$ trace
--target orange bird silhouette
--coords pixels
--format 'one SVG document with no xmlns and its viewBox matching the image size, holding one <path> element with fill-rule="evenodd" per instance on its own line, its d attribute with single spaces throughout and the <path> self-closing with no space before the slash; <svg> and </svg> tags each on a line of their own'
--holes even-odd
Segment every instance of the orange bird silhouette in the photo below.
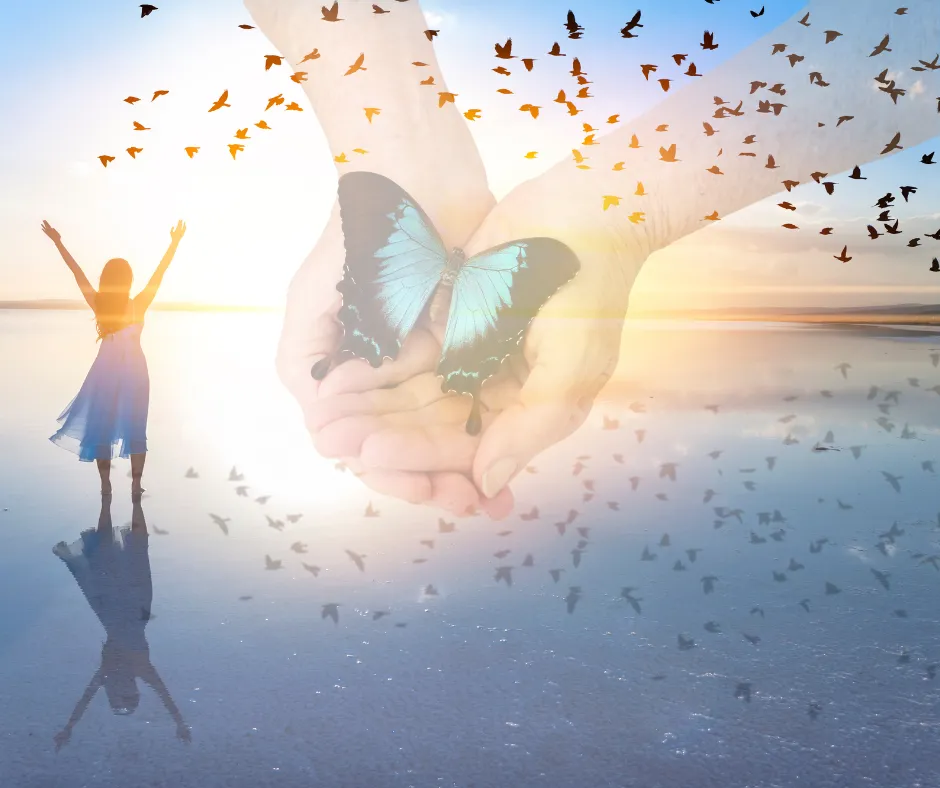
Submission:
<svg viewBox="0 0 940 788">
<path fill-rule="evenodd" d="M 343 20 L 338 17 L 339 7 L 338 0 L 335 0 L 331 7 L 322 6 L 321 9 L 322 17 L 324 21 L 335 22 Z"/>
<path fill-rule="evenodd" d="M 218 99 L 212 106 L 209 110 L 209 112 L 215 111 L 223 107 L 230 107 L 231 105 L 227 103 L 229 92 L 228 90 L 225 90 Z"/>
<path fill-rule="evenodd" d="M 265 70 L 269 70 L 272 66 L 276 65 L 278 66 L 282 65 L 282 55 L 265 55 Z"/>
<path fill-rule="evenodd" d="M 166 95 L 170 92 L 167 90 L 156 90 L 153 94 L 151 101 L 153 101 L 157 98 L 164 95 Z"/>
<path fill-rule="evenodd" d="M 354 63 L 351 65 L 345 73 L 344 76 L 349 75 L 362 70 L 368 70 L 363 66 L 364 60 L 364 53 L 361 53 Z"/>
</svg>

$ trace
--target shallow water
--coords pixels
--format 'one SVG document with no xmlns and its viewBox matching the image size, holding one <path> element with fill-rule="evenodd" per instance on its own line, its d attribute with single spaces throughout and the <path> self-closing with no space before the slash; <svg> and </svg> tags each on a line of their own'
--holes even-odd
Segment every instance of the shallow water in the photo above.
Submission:
<svg viewBox="0 0 940 788">
<path fill-rule="evenodd" d="M 940 494 L 930 460 L 940 466 L 940 336 L 924 331 L 759 324 L 631 323 L 624 338 L 624 362 L 583 430 L 539 459 L 516 485 L 517 513 L 499 524 L 475 518 L 458 521 L 454 533 L 439 533 L 438 513 L 378 498 L 313 453 L 295 405 L 274 376 L 278 316 L 154 313 L 142 335 L 153 384 L 144 500 L 154 598 L 145 631 L 153 664 L 192 733 L 187 745 L 155 692 L 140 680 L 140 706 L 132 715 L 116 716 L 99 690 L 58 754 L 54 742 L 99 666 L 105 631 L 66 565 L 51 551 L 99 522 L 96 472 L 46 440 L 96 352 L 91 324 L 82 312 L 0 312 L 0 428 L 6 457 L 0 482 L 0 773 L 4 785 L 451 786 L 940 786 L 940 666 Z M 116 529 L 131 520 L 126 462 L 118 462 L 111 516 Z M 245 476 L 248 496 L 239 498 L 227 475 L 234 464 Z M 338 603 L 338 624 L 320 614 L 326 603 Z M 634 585 L 640 615 L 619 594 Z M 499 566 L 511 566 L 511 586 L 494 578 Z M 303 514 L 279 532 L 266 522 Z M 833 451 L 812 451 L 831 429 Z M 659 473 L 666 462 L 677 463 L 675 482 Z M 346 549 L 365 555 L 363 572 L 350 561 Z M 230 518 L 225 535 L 208 513 Z M 678 635 L 694 638 L 695 648 L 679 650 Z M 705 576 L 716 576 L 713 593 L 702 593 Z M 381 516 L 363 517 L 370 500 Z M 896 492 L 882 472 L 900 477 Z M 266 554 L 283 568 L 265 570 Z M 872 570 L 887 572 L 885 590 Z M 556 584 L 547 570 L 565 569 Z M 520 519 L 535 505 L 538 519 Z M 646 546 L 657 559 L 640 561 Z M 810 542 L 829 539 L 813 554 Z"/>
</svg>

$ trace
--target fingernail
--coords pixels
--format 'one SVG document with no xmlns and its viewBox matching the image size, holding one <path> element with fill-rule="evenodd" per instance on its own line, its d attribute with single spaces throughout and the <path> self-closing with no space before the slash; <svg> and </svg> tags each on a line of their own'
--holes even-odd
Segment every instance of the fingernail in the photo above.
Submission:
<svg viewBox="0 0 940 788">
<path fill-rule="evenodd" d="M 482 482 L 483 492 L 486 497 L 492 499 L 505 487 L 516 472 L 518 468 L 518 464 L 513 458 L 505 458 L 498 461 L 487 470 L 482 477 Z"/>
</svg>

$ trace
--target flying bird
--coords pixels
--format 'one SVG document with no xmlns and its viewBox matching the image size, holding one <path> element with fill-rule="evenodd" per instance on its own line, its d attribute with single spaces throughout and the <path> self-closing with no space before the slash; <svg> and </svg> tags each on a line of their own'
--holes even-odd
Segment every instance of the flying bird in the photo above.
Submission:
<svg viewBox="0 0 940 788">
<path fill-rule="evenodd" d="M 140 4 L 141 14 L 141 18 L 143 18 L 150 15 L 153 11 L 158 10 L 158 7 L 150 4 Z"/>
<path fill-rule="evenodd" d="M 335 22 L 343 20 L 338 17 L 339 7 L 338 0 L 335 0 L 331 7 L 322 6 L 321 9 L 322 17 L 324 21 Z"/>
<path fill-rule="evenodd" d="M 231 105 L 227 103 L 229 95 L 229 91 L 225 90 L 221 95 L 218 100 L 214 103 L 208 111 L 213 112 L 221 108 L 226 107 L 230 107 Z"/>
</svg>

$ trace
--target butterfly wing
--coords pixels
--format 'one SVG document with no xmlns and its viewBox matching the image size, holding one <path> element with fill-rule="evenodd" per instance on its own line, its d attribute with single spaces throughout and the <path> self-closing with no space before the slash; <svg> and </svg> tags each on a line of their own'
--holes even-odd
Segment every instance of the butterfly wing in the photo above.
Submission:
<svg viewBox="0 0 940 788">
<path fill-rule="evenodd" d="M 438 374 L 443 376 L 442 390 L 446 392 L 468 393 L 476 397 L 484 381 L 496 373 L 504 359 L 518 347 L 529 324 L 547 300 L 563 285 L 574 277 L 580 266 L 576 255 L 568 246 L 552 238 L 529 238 L 497 246 L 467 260 L 459 270 L 454 285 Z"/>
<path fill-rule="evenodd" d="M 374 367 L 380 366 L 384 358 L 396 359 L 402 343 L 413 327 L 438 283 L 448 257 L 442 241 L 427 216 L 414 199 L 390 179 L 374 173 L 359 171 L 343 175 L 339 180 L 338 192 L 346 255 L 343 278 L 336 288 L 343 294 L 343 304 L 338 315 L 345 329 L 340 352 L 365 359 Z"/>
</svg>

